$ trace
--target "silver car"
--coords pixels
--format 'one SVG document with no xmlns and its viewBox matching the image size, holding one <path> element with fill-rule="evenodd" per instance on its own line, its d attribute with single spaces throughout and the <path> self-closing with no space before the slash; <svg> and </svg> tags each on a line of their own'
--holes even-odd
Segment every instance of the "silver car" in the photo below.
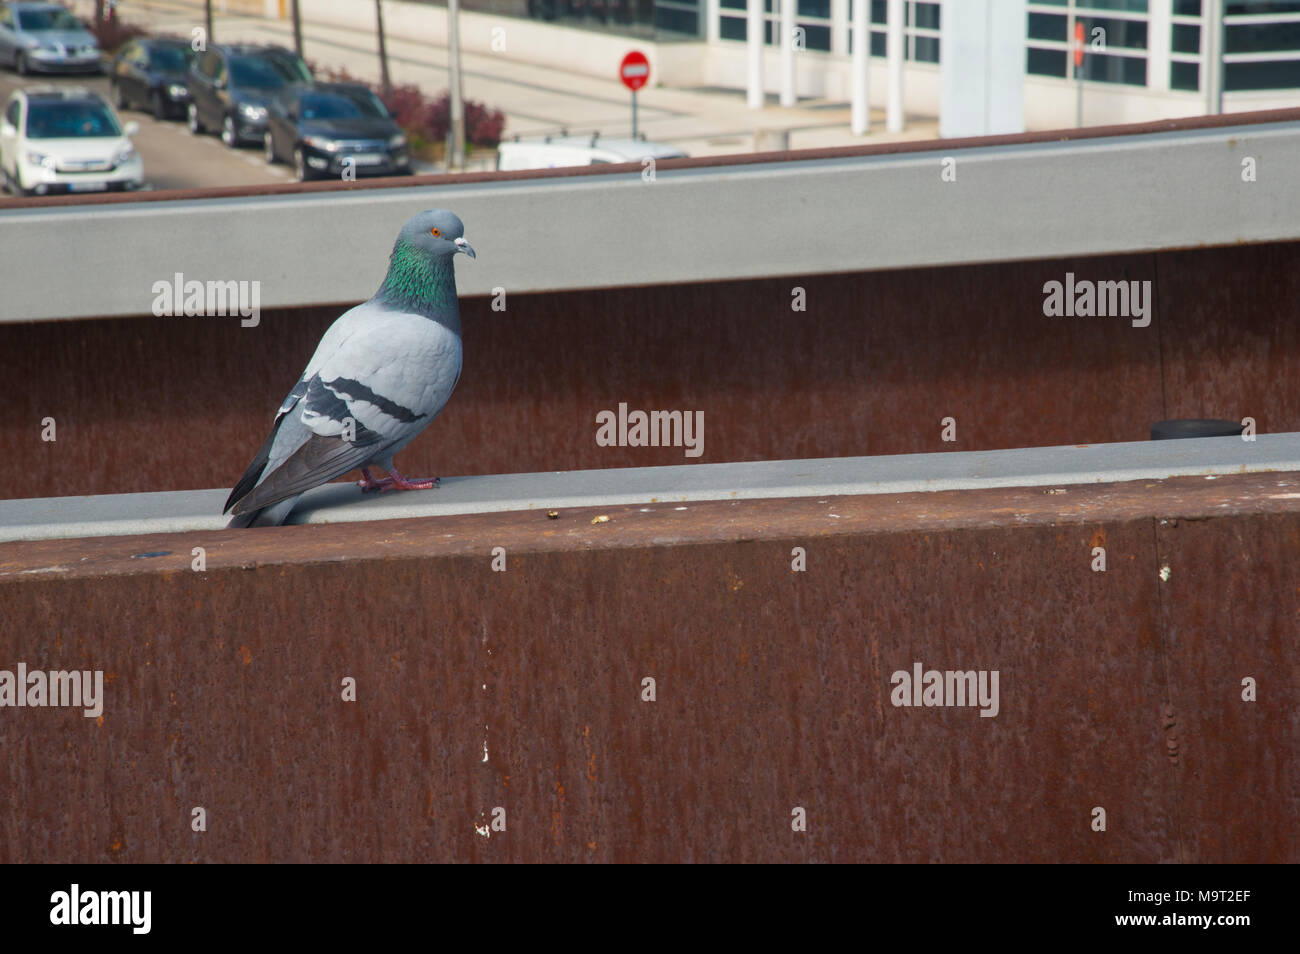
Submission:
<svg viewBox="0 0 1300 954">
<path fill-rule="evenodd" d="M 98 42 L 68 10 L 57 4 L 45 2 L 12 2 L 0 5 L 0 65 L 10 66 L 21 74 L 37 71 L 103 72 L 102 58 Z"/>
</svg>

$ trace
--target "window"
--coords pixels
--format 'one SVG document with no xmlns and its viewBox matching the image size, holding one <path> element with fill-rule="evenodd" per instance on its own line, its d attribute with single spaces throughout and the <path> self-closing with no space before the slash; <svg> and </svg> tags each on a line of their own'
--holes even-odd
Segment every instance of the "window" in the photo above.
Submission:
<svg viewBox="0 0 1300 954">
<path fill-rule="evenodd" d="M 1227 0 L 1224 4 L 1223 64 L 1223 87 L 1224 91 L 1300 88 L 1300 0 Z"/>
<path fill-rule="evenodd" d="M 20 29 L 34 32 L 55 30 L 84 32 L 80 22 L 67 10 L 60 8 L 30 8 L 17 10 L 17 21 Z"/>
<path fill-rule="evenodd" d="M 1075 23 L 1083 23 L 1086 48 L 1080 75 L 1090 81 L 1145 86 L 1146 82 L 1148 39 L 1148 0 L 1030 0 L 1027 10 L 1026 70 L 1031 74 L 1069 78 L 1073 75 L 1072 58 L 1072 37 Z"/>
<path fill-rule="evenodd" d="M 907 2 L 904 6 L 904 60 L 939 63 L 940 14 L 940 4 L 932 2 Z M 871 55 L 882 58 L 887 55 L 887 0 L 868 0 L 871 4 L 870 17 L 870 31 Z M 852 23 L 852 4 L 860 0 L 850 0 L 849 22 Z M 852 32 L 850 27 L 849 52 L 852 52 Z"/>
<path fill-rule="evenodd" d="M 61 101 L 57 102 L 43 102 L 32 107 L 29 111 L 26 135 L 29 139 L 99 137 L 116 137 L 121 135 L 121 130 L 112 115 L 102 103 L 87 101 Z"/>
<path fill-rule="evenodd" d="M 791 0 L 796 3 L 795 26 L 802 31 L 804 49 L 829 53 L 831 46 L 830 0 Z M 745 0 L 720 0 L 719 33 L 722 39 L 745 41 L 747 37 L 747 10 Z M 780 6 L 771 0 L 764 0 L 764 43 L 773 44 L 780 30 Z"/>
<path fill-rule="evenodd" d="M 1202 14 L 1200 0 L 1174 0 L 1171 23 L 1169 85 L 1172 90 L 1197 92 L 1200 88 L 1200 78 L 1202 31 Z"/>
</svg>

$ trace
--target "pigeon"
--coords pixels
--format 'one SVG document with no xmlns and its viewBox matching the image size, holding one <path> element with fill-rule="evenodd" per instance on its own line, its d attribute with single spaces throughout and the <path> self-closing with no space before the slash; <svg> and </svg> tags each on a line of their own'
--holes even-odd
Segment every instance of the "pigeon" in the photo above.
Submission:
<svg viewBox="0 0 1300 954">
<path fill-rule="evenodd" d="M 360 468 L 362 491 L 430 489 L 438 479 L 408 479 L 395 469 L 392 458 L 437 417 L 454 391 L 462 369 L 461 330 L 453 261 L 457 253 L 477 258 L 458 216 L 437 208 L 419 213 L 402 226 L 393 248 L 386 277 L 374 297 L 343 314 L 326 330 L 305 370 L 276 413 L 270 434 L 228 497 L 223 513 L 232 512 L 229 528 L 282 525 L 303 492 Z M 388 476 L 373 478 L 370 467 L 381 467 Z"/>
</svg>

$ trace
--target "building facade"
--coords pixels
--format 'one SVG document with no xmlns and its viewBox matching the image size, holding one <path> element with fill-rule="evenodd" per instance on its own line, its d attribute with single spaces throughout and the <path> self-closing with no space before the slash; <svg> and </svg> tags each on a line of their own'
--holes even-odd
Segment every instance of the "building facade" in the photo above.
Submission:
<svg viewBox="0 0 1300 954">
<path fill-rule="evenodd" d="M 757 52 L 762 91 L 770 102 L 782 89 L 782 2 L 793 3 L 794 40 L 793 89 L 796 98 L 848 103 L 853 97 L 853 20 L 856 2 L 867 3 L 870 56 L 866 73 L 871 106 L 884 107 L 897 80 L 903 114 L 934 117 L 940 115 L 944 8 L 971 0 L 461 0 L 463 49 L 489 51 L 492 24 L 506 24 L 515 38 L 509 56 L 604 77 L 633 44 L 651 59 L 653 83 L 673 87 L 750 90 Z M 1224 111 L 1239 111 L 1300 105 L 1300 0 L 991 0 L 1023 8 L 1024 127 L 1038 129 L 1073 125 L 1081 98 L 1083 125 L 1144 121 Z M 387 0 L 386 18 L 392 27 L 420 23 L 423 36 L 445 35 L 445 5 L 431 0 Z M 374 19 L 369 3 L 340 5 L 336 0 L 302 0 L 305 14 L 338 21 L 341 6 L 355 7 L 359 25 Z M 886 63 L 891 26 L 901 34 L 901 64 L 892 74 Z M 1081 27 L 1086 51 L 1076 79 L 1072 43 Z M 750 13 L 762 24 L 761 50 L 749 50 Z"/>
</svg>

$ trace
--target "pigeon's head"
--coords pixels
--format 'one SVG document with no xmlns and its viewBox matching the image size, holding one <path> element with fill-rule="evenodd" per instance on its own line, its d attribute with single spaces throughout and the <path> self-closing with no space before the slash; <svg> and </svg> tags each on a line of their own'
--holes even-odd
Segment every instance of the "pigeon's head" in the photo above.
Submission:
<svg viewBox="0 0 1300 954">
<path fill-rule="evenodd" d="M 464 228 L 460 219 L 450 211 L 439 209 L 422 211 L 405 223 L 399 235 L 398 244 L 405 244 L 434 258 L 447 260 L 457 253 L 463 253 L 472 258 L 476 257 L 474 250 L 464 238 Z"/>
</svg>

